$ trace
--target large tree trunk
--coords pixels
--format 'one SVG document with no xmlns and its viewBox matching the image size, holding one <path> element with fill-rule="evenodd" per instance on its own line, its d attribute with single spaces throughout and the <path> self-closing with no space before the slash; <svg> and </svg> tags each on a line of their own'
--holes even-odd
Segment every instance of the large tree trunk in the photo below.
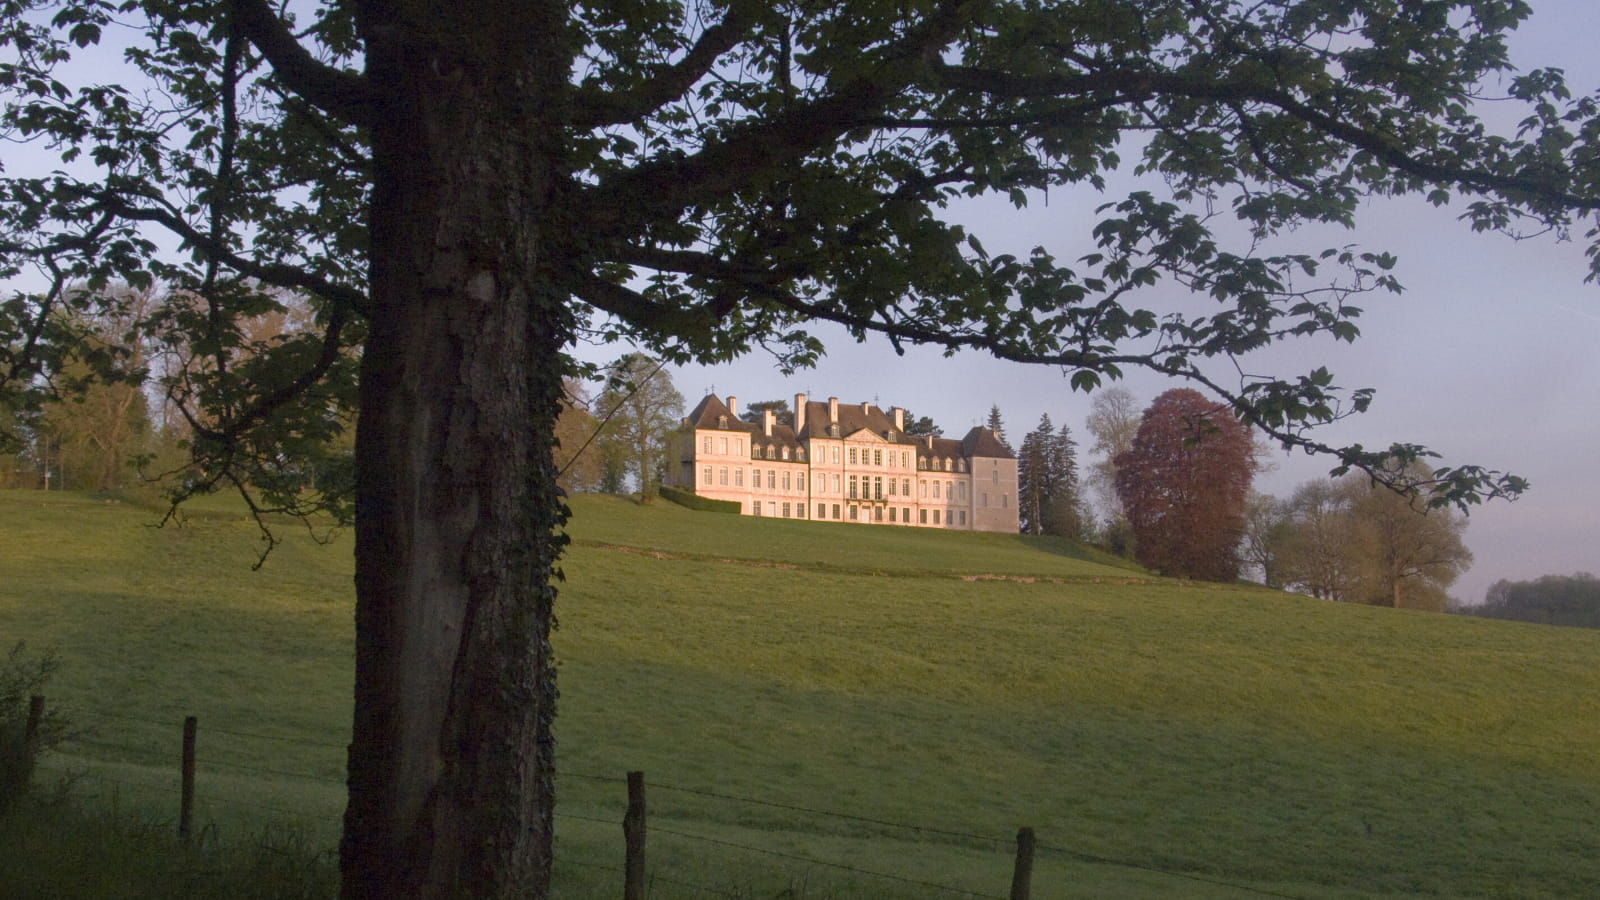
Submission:
<svg viewBox="0 0 1600 900">
<path fill-rule="evenodd" d="M 484 898 L 546 896 L 551 860 L 554 686 L 548 641 L 562 510 L 550 451 L 561 388 L 561 354 L 569 338 L 568 312 L 549 244 L 552 185 L 559 181 L 558 134 L 539 98 L 557 95 L 567 76 L 548 25 L 561 19 L 533 4 L 466 2 L 454 5 L 374 3 L 362 19 L 369 75 L 390 97 L 373 130 L 370 328 L 362 363 L 357 459 L 355 723 L 349 755 L 349 801 L 341 850 L 345 898 Z"/>
</svg>

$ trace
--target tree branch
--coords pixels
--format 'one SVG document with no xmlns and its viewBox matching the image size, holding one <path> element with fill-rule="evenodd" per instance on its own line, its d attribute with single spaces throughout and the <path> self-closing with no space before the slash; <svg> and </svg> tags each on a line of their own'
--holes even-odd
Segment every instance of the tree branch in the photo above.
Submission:
<svg viewBox="0 0 1600 900">
<path fill-rule="evenodd" d="M 711 70 L 719 58 L 749 36 L 755 23 L 751 5 L 741 5 L 729 9 L 720 22 L 706 29 L 681 60 L 643 75 L 639 84 L 628 92 L 607 92 L 590 83 L 582 84 L 574 91 L 574 107 L 580 111 L 572 123 L 579 131 L 627 123 L 648 114 L 681 97 Z"/>
<path fill-rule="evenodd" d="M 931 60 L 959 28 L 964 0 L 945 0 L 925 21 L 910 29 L 904 37 L 885 48 L 876 67 L 823 96 L 765 120 L 749 121 L 730 130 L 729 135 L 688 156 L 672 155 L 653 159 L 605 180 L 587 192 L 591 219 L 600 233 L 631 235 L 641 223 L 669 216 L 705 200 L 720 198 L 748 182 L 751 174 L 799 161 L 819 147 L 831 146 L 846 132 L 862 125 L 925 73 Z"/>
<path fill-rule="evenodd" d="M 285 264 L 260 262 L 243 257 L 229 250 L 225 244 L 191 225 L 174 211 L 135 206 L 119 195 L 102 192 L 93 195 L 97 202 L 121 218 L 159 224 L 211 259 L 216 259 L 238 273 L 278 287 L 307 291 L 363 313 L 368 312 L 368 295 L 355 288 L 333 282 L 300 268 Z"/>
<path fill-rule="evenodd" d="M 230 446 L 245 431 L 264 420 L 279 408 L 298 397 L 320 381 L 338 360 L 343 349 L 342 332 L 348 321 L 348 307 L 334 307 L 330 315 L 318 359 L 304 372 L 291 382 L 260 398 L 221 429 L 206 428 L 191 418 L 191 423 L 199 434 Z"/>
<path fill-rule="evenodd" d="M 1584 212 L 1600 209 L 1600 197 L 1586 197 L 1572 193 L 1550 181 L 1524 175 L 1510 175 L 1428 162 L 1402 150 L 1398 144 L 1380 134 L 1313 107 L 1282 88 L 1249 81 L 1197 79 L 1172 73 L 1115 69 L 1072 75 L 1017 75 L 1002 71 L 937 64 L 937 73 L 947 84 L 991 96 L 1013 99 L 1039 99 L 1087 92 L 1110 91 L 1127 103 L 1169 96 L 1216 101 L 1234 105 L 1253 102 L 1274 107 L 1354 149 L 1368 152 L 1395 170 L 1435 183 L 1457 183 L 1483 193 L 1522 194 L 1547 199 Z"/>
<path fill-rule="evenodd" d="M 374 98 L 364 75 L 322 64 L 296 40 L 266 0 L 229 0 L 233 18 L 240 32 L 260 52 L 291 91 L 332 115 L 352 124 L 369 124 L 373 115 Z"/>
</svg>

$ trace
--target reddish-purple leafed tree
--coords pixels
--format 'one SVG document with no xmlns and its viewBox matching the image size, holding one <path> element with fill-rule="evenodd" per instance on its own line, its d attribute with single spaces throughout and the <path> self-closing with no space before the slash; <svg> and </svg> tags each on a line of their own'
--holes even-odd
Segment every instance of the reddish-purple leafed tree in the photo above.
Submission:
<svg viewBox="0 0 1600 900">
<path fill-rule="evenodd" d="M 1251 434 L 1227 406 L 1192 389 L 1173 389 L 1159 395 L 1145 412 L 1131 449 L 1117 457 L 1116 487 L 1134 532 L 1138 561 L 1164 574 L 1225 582 L 1238 576 L 1238 546 L 1243 532 L 1245 503 L 1255 467 Z"/>
</svg>

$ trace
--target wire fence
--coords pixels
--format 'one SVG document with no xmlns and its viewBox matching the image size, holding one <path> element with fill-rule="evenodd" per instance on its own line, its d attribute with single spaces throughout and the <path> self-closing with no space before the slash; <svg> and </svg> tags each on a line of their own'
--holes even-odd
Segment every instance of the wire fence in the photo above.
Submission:
<svg viewBox="0 0 1600 900">
<path fill-rule="evenodd" d="M 342 776 L 344 745 L 252 730 L 190 725 L 209 739 L 202 754 L 179 740 L 181 722 L 119 713 L 95 713 L 88 722 L 76 721 L 85 715 L 74 710 L 76 731 L 40 761 L 38 772 L 72 785 L 99 784 L 102 799 L 133 805 L 130 794 L 146 798 L 140 807 L 159 816 L 162 809 L 171 810 L 181 832 L 188 833 L 183 811 L 197 802 L 215 818 L 242 818 L 232 811 L 247 810 L 254 821 L 319 822 L 331 830 L 342 808 L 344 783 Z M 809 816 L 846 827 L 815 829 L 806 835 L 858 839 L 861 825 L 914 846 L 934 844 L 992 856 L 991 862 L 1006 863 L 1019 848 L 1021 836 L 988 834 L 652 780 L 649 790 L 703 799 L 726 807 L 741 806 Z M 715 860 L 735 851 L 804 867 L 807 872 L 829 871 L 899 888 L 916 896 L 953 896 L 1017 900 L 1016 881 L 1010 895 L 888 871 L 878 867 L 711 834 L 718 826 L 682 811 L 667 815 L 651 810 L 647 833 L 691 846 Z M 1066 862 L 1135 870 L 1186 883 L 1227 889 L 1236 895 L 1304 899 L 1299 895 L 1201 874 L 1116 858 L 1056 843 L 1032 841 L 1031 829 L 1028 836 L 1030 860 L 1034 852 Z M 685 889 L 706 896 L 749 897 L 751 892 L 689 879 L 656 867 L 649 872 L 649 883 Z M 564 823 L 617 829 L 625 824 L 623 816 L 604 817 L 559 809 L 554 813 L 559 843 Z M 557 865 L 624 876 L 628 868 L 562 852 L 558 842 Z M 629 788 L 628 777 L 564 770 L 557 777 Z M 260 762 L 273 756 L 270 747 L 301 749 L 295 761 L 309 763 L 307 768 Z M 269 799 L 282 798 L 285 780 L 301 788 L 290 792 L 300 806 L 249 795 L 250 787 Z M 793 830 L 793 824 L 773 823 L 765 828 L 723 826 L 768 834 Z M 107 737 L 116 725 L 120 735 Z"/>
</svg>

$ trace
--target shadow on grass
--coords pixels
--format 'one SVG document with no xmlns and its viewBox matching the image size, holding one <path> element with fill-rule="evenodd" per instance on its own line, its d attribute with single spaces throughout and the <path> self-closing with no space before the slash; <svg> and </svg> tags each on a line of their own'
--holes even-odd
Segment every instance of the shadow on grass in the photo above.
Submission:
<svg viewBox="0 0 1600 900">
<path fill-rule="evenodd" d="M 312 847 L 303 834 L 294 828 L 273 827 L 236 842 L 220 842 L 215 827 L 206 826 L 190 844 L 180 841 L 169 823 L 81 805 L 65 794 L 28 795 L 0 817 L 0 880 L 9 896 L 93 900 L 108 897 L 180 897 L 195 900 L 320 900 L 338 894 L 337 861 L 332 851 Z"/>
</svg>

